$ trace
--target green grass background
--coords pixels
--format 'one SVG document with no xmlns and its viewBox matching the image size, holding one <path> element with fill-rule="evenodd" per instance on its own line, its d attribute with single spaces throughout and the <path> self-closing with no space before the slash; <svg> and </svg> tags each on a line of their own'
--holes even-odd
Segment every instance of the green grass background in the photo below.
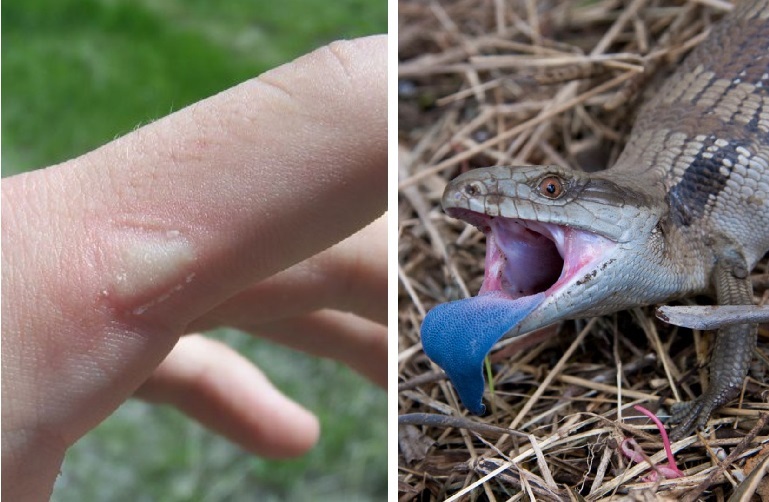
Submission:
<svg viewBox="0 0 769 502">
<path fill-rule="evenodd" d="M 294 0 L 270 1 L 136 0 L 27 0 L 2 3 L 2 176 L 7 176 L 70 159 L 144 124 L 258 74 L 335 39 L 386 32 L 386 0 Z M 54 491 L 53 501 L 383 500 L 386 496 L 386 394 L 339 364 L 298 354 L 226 329 L 212 335 L 225 339 L 257 363 L 279 388 L 318 414 L 322 424 L 321 444 L 304 457 L 290 461 L 266 461 L 249 455 L 171 409 L 130 401 L 69 451 Z"/>
</svg>

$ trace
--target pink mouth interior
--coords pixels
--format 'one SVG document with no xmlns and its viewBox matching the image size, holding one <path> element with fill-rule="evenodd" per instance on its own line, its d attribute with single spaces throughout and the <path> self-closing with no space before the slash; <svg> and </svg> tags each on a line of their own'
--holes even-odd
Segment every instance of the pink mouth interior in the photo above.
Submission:
<svg viewBox="0 0 769 502">
<path fill-rule="evenodd" d="M 568 226 L 504 217 L 490 217 L 476 213 L 453 214 L 475 225 L 487 235 L 485 276 L 479 295 L 497 291 L 512 299 L 516 299 L 544 292 L 548 296 L 577 278 L 592 273 L 583 269 L 606 251 L 613 243 L 604 237 Z"/>
</svg>

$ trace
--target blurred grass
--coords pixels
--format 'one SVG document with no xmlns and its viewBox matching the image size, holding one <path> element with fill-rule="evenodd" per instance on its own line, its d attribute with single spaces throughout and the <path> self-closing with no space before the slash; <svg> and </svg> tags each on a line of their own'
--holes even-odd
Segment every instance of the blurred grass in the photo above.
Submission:
<svg viewBox="0 0 769 502">
<path fill-rule="evenodd" d="M 2 176 L 6 176 L 53 164 L 86 152 L 145 123 L 258 74 L 332 40 L 385 32 L 387 6 L 385 0 L 308 0 L 207 2 L 202 0 L 31 0 L 2 3 Z M 329 361 L 313 359 L 231 331 L 217 333 L 256 362 L 279 388 L 318 414 L 322 424 L 321 443 L 305 457 L 291 461 L 267 461 L 253 457 L 169 409 L 130 401 L 68 453 L 53 495 L 54 501 L 229 500 L 380 500 L 386 498 L 386 394 L 343 367 Z"/>
</svg>

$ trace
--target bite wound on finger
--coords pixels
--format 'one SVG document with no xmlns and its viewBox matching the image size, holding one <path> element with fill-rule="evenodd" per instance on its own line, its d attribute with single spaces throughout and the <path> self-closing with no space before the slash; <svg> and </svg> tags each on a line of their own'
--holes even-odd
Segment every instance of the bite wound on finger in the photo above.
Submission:
<svg viewBox="0 0 769 502">
<path fill-rule="evenodd" d="M 197 259 L 194 247 L 178 230 L 133 231 L 121 239 L 117 255 L 117 263 L 109 274 L 108 285 L 101 293 L 113 306 L 121 310 L 123 314 L 141 316 L 167 301 L 183 290 L 193 281 L 195 274 L 193 266 Z"/>
</svg>

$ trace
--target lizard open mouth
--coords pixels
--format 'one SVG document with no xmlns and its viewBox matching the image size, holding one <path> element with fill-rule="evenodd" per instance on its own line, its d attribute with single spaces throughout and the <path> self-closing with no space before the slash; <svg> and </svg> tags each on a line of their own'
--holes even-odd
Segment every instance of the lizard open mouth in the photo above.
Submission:
<svg viewBox="0 0 769 502">
<path fill-rule="evenodd" d="M 495 217 L 460 209 L 452 209 L 448 211 L 451 216 L 464 220 L 474 225 L 486 234 L 487 244 L 484 280 L 479 295 L 497 291 L 513 300 L 543 292 L 549 296 L 565 285 L 580 277 L 588 281 L 595 272 L 583 270 L 601 255 L 611 241 L 599 235 L 568 226 L 513 218 Z"/>
<path fill-rule="evenodd" d="M 613 243 L 603 236 L 566 225 L 505 217 L 492 217 L 465 209 L 449 208 L 446 213 L 474 225 L 487 235 L 486 265 L 483 284 L 478 296 L 437 305 L 425 317 L 421 330 L 424 352 L 435 362 L 444 369 L 457 390 L 462 401 L 473 413 L 482 414 L 485 408 L 482 403 L 484 383 L 481 363 L 495 343 L 508 333 L 519 332 L 527 325 L 527 331 L 549 324 L 525 319 L 539 309 L 539 318 L 543 317 L 542 312 L 560 292 L 575 284 L 588 283 L 597 273 L 598 267 L 594 265 Z"/>
</svg>

